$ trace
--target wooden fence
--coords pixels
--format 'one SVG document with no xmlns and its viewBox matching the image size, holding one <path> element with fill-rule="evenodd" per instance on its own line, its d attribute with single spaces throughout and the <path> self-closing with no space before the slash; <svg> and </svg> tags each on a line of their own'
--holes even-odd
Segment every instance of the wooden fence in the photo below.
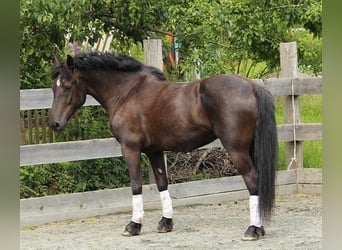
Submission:
<svg viewBox="0 0 342 250">
<path fill-rule="evenodd" d="M 43 164 L 46 163 L 53 163 L 77 160 L 92 159 L 121 156 L 120 145 L 112 138 L 104 138 L 102 139 L 97 139 L 77 141 L 24 145 L 20 146 L 20 166 Z M 313 78 L 279 78 L 260 80 L 262 79 L 254 80 L 259 84 L 264 84 L 274 96 L 291 96 L 292 93 L 297 96 L 305 94 L 321 94 L 322 90 L 322 77 L 315 77 Z M 278 133 L 278 141 L 293 141 L 294 137 L 293 129 L 295 128 L 296 134 L 296 141 L 318 140 L 322 140 L 322 124 L 309 124 L 299 123 L 295 124 L 289 124 L 277 125 Z M 34 90 L 20 90 L 20 97 L 21 101 L 20 106 L 21 110 L 45 109 L 51 107 L 52 97 L 52 91 L 49 89 L 36 89 Z M 87 96 L 87 100 L 84 106 L 89 106 L 100 105 L 91 96 Z M 217 140 L 204 147 L 214 147 L 221 146 L 220 142 Z M 36 129 L 31 125 L 28 129 Z M 30 113 L 35 114 L 35 110 Z"/>
<path fill-rule="evenodd" d="M 120 189 L 107 190 L 25 199 L 20 200 L 21 218 L 21 225 L 35 225 L 60 220 L 80 218 L 118 212 L 130 211 L 131 201 L 130 188 L 118 188 Z M 20 166 L 32 165 L 90 159 L 121 156 L 120 145 L 112 138 L 97 139 L 52 143 L 46 139 L 46 143 L 40 144 L 31 144 L 41 139 L 30 137 L 30 145 L 20 145 Z M 220 202 L 226 200 L 247 198 L 248 194 L 241 176 L 234 176 L 208 180 L 197 181 L 170 185 L 170 191 L 175 206 L 192 204 Z M 322 169 L 300 169 L 303 165 L 299 163 L 294 170 L 281 171 L 277 172 L 276 186 L 277 194 L 290 194 L 299 192 L 320 193 L 322 182 Z M 284 96 L 298 99 L 300 95 L 322 94 L 322 77 L 301 78 L 291 77 L 289 78 L 255 79 L 256 83 L 265 85 L 274 96 Z M 277 126 L 279 141 L 291 142 L 294 146 L 303 141 L 322 139 L 322 124 L 306 124 L 293 120 L 291 122 Z M 33 90 L 20 90 L 20 111 L 30 111 L 31 117 L 39 114 L 35 110 L 50 109 L 52 101 L 52 91 L 48 89 L 37 89 Z M 154 184 L 143 186 L 144 194 L 145 209 L 160 208 L 159 195 Z M 299 102 L 294 101 L 285 103 L 288 113 L 297 115 Z M 37 128 L 32 125 L 46 122 L 46 118 L 41 118 L 39 122 L 25 124 L 24 116 L 22 120 L 23 126 L 33 131 Z M 94 98 L 88 95 L 84 106 L 94 106 L 99 105 Z M 221 147 L 221 143 L 217 140 L 202 148 Z M 45 128 L 45 134 L 49 135 L 49 131 Z"/>
</svg>

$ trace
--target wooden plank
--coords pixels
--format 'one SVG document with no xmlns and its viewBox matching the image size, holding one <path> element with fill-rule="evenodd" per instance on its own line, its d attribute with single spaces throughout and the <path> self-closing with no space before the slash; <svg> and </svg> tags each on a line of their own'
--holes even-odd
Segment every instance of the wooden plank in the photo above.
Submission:
<svg viewBox="0 0 342 250">
<path fill-rule="evenodd" d="M 147 40 L 143 40 L 144 56 L 144 62 L 146 65 L 153 66 L 157 68 L 162 71 L 163 71 L 163 64 L 162 57 L 163 59 L 162 52 L 162 43 L 161 39 L 149 39 Z"/>
<path fill-rule="evenodd" d="M 21 166 L 38 164 L 70 161 L 74 160 L 91 159 L 119 156 L 122 154 L 118 151 L 110 153 L 107 152 L 114 150 L 114 147 L 118 149 L 120 148 L 119 144 L 115 141 L 116 146 L 108 142 L 108 140 L 113 140 L 115 139 L 96 139 L 94 140 L 79 141 L 54 143 L 38 145 L 28 145 L 20 147 L 21 154 L 20 155 L 20 162 Z M 291 140 L 292 138 L 291 130 L 290 125 L 279 134 L 281 140 Z M 201 148 L 222 147 L 220 140 L 215 140 L 215 141 Z M 298 139 L 302 138 L 299 133 Z M 95 152 L 99 152 L 98 156 Z M 35 159 L 35 157 L 39 157 L 39 159 Z M 88 153 L 87 150 L 90 152 L 92 153 Z M 307 140 L 309 138 L 304 138 Z M 300 129 L 297 131 L 301 131 Z M 93 143 L 89 142 L 93 141 Z M 105 154 L 102 152 L 106 152 Z M 287 137 L 283 136 L 286 135 Z"/>
<path fill-rule="evenodd" d="M 125 212 L 131 210 L 131 193 L 130 188 L 119 188 L 121 189 L 105 190 L 71 194 L 50 196 L 37 198 L 23 199 L 20 202 L 20 212 L 21 210 L 20 221 L 21 225 L 32 225 L 43 224 L 48 222 L 59 221 L 70 219 L 83 218 L 91 216 L 102 215 L 119 212 Z"/>
<path fill-rule="evenodd" d="M 112 138 L 106 139 L 98 139 L 78 141 L 54 143 L 31 145 L 26 145 L 20 146 L 20 166 L 33 165 L 39 164 L 71 161 L 89 159 L 104 158 L 121 156 L 120 144 L 116 140 Z"/>
<path fill-rule="evenodd" d="M 223 147 L 221 141 L 218 139 L 217 139 L 212 142 L 208 144 L 203 146 L 204 147 L 200 147 L 200 149 L 208 148 Z"/>
<path fill-rule="evenodd" d="M 21 145 L 24 145 L 25 143 L 25 125 L 24 112 L 22 111 L 20 111 L 20 130 L 21 138 L 20 136 L 21 140 Z"/>
<path fill-rule="evenodd" d="M 147 65 L 155 67 L 161 71 L 163 71 L 163 68 L 162 43 L 161 39 L 149 39 L 147 40 L 143 40 L 144 59 L 144 63 Z M 149 183 L 155 183 L 154 173 L 150 164 L 148 164 L 149 174 Z M 167 162 L 165 153 L 164 152 L 165 167 L 167 170 Z"/>
<path fill-rule="evenodd" d="M 95 202 L 91 201 L 88 205 L 82 201 L 82 198 L 76 197 L 70 197 L 70 203 L 72 207 L 69 207 L 68 202 L 62 203 L 58 203 L 58 199 L 52 203 L 61 206 L 59 209 L 54 210 L 52 205 L 49 206 L 49 211 L 47 211 L 47 207 L 42 204 L 49 204 L 47 203 L 40 203 L 36 200 L 31 202 L 31 204 L 27 204 L 26 200 L 20 200 L 20 226 L 30 226 L 72 219 L 79 219 L 88 217 L 118 213 L 131 213 L 131 195 L 126 195 L 126 202 L 118 202 L 115 195 L 109 193 L 108 197 L 112 200 L 111 204 L 105 202 L 105 199 L 100 199 Z M 228 201 L 248 199 L 249 195 L 247 190 L 227 192 L 201 196 L 189 197 L 173 199 L 173 207 L 189 206 L 205 204 L 215 204 Z M 296 185 L 294 184 L 276 186 L 276 195 L 287 195 L 296 193 Z M 145 200 L 146 193 L 144 193 L 144 210 L 161 210 L 161 205 L 160 200 Z M 127 188 L 126 190 L 131 190 Z"/>
<path fill-rule="evenodd" d="M 176 199 L 191 197 L 200 196 L 217 193 L 244 190 L 246 189 L 246 187 L 241 176 L 234 176 L 227 178 L 221 178 L 209 179 L 196 182 L 190 182 L 180 183 L 176 185 L 170 185 L 169 189 L 172 197 Z"/>
<path fill-rule="evenodd" d="M 43 89 L 38 89 L 20 90 L 20 110 L 27 110 L 40 109 L 51 108 L 53 99 L 53 94 L 51 89 L 49 88 L 45 88 Z M 100 104 L 92 97 L 88 95 L 87 96 L 86 101 L 84 105 L 85 106 L 96 106 Z"/>
<path fill-rule="evenodd" d="M 51 88 L 45 88 L 43 89 L 36 89 L 20 90 L 20 110 L 43 109 L 47 108 L 51 108 L 52 103 L 53 99 L 53 94 Z M 294 95 L 311 94 L 322 94 L 322 77 L 312 77 L 308 78 L 293 78 L 294 90 Z M 272 78 L 268 79 L 254 79 L 253 81 L 266 86 L 274 96 L 285 95 L 291 95 L 291 78 Z M 100 104 L 92 97 L 88 95 L 84 106 L 95 106 Z"/>
<path fill-rule="evenodd" d="M 54 133 L 52 129 L 48 127 L 48 141 L 49 143 L 53 143 L 54 141 Z"/>
<path fill-rule="evenodd" d="M 290 95 L 284 97 L 284 124 L 293 123 L 301 123 L 300 104 L 300 96 L 295 94 L 294 89 L 294 80 L 298 75 L 298 65 L 297 42 L 289 42 L 287 43 L 280 43 L 280 77 L 282 78 L 286 77 L 291 79 L 290 91 Z M 293 156 L 295 149 L 296 151 L 296 159 L 290 167 L 293 168 L 303 168 L 303 156 L 302 145 L 301 141 L 293 140 L 285 143 L 285 160 L 286 164 L 290 162 Z"/>
<path fill-rule="evenodd" d="M 70 194 L 41 197 L 37 198 L 23 199 L 20 200 L 20 220 L 21 226 L 30 225 L 36 225 L 49 222 L 80 218 L 123 212 L 131 212 L 131 187 L 122 188 Z M 236 176 L 234 177 L 227 177 L 208 180 L 203 180 L 169 185 L 170 194 L 172 198 L 174 207 L 199 204 L 212 204 L 232 200 L 247 199 L 249 196 L 248 191 L 244 188 L 242 178 Z M 143 185 L 143 191 L 144 209 L 161 209 L 159 193 L 155 185 Z M 296 184 L 289 184 L 275 186 L 277 195 L 292 194 L 296 192 Z M 278 179 L 280 175 L 286 176 L 292 175 L 294 171 L 282 171 L 277 173 Z M 231 183 L 237 183 L 240 182 L 239 187 Z M 216 182 L 219 187 L 214 187 Z M 203 190 L 208 187 L 208 191 Z"/>
<path fill-rule="evenodd" d="M 280 186 L 281 185 L 293 184 L 296 183 L 297 178 L 295 170 L 286 170 L 282 171 L 277 171 L 276 174 L 276 185 Z"/>
<path fill-rule="evenodd" d="M 47 143 L 47 134 L 46 130 L 47 124 L 47 113 L 45 109 L 41 110 L 41 124 L 42 132 L 41 130 L 42 143 Z"/>
<path fill-rule="evenodd" d="M 297 180 L 299 184 L 322 184 L 322 169 L 315 169 L 312 168 L 308 169 L 298 169 L 297 175 Z"/>
<path fill-rule="evenodd" d="M 39 117 L 38 110 L 34 110 L 34 116 L 33 120 L 34 128 L 34 140 L 35 138 L 34 142 L 37 144 L 39 144 L 40 140 L 40 133 L 39 129 L 40 131 Z"/>
<path fill-rule="evenodd" d="M 319 140 L 323 139 L 322 138 L 322 124 L 315 123 L 307 124 L 302 123 L 300 124 L 296 124 L 296 137 L 297 141 Z M 283 124 L 277 126 L 278 140 L 279 141 L 293 141 L 293 125 L 291 124 Z"/>
<path fill-rule="evenodd" d="M 24 110 L 37 109 L 47 108 L 51 107 L 53 98 L 52 90 L 47 88 L 45 89 L 36 89 L 20 90 L 20 110 Z"/>
<path fill-rule="evenodd" d="M 246 190 L 245 184 L 241 176 L 233 176 L 231 177 L 225 177 L 212 179 L 202 180 L 198 182 L 192 182 L 180 183 L 176 185 L 170 187 L 170 194 L 172 190 L 172 198 L 177 199 L 182 198 L 199 196 L 215 194 L 219 193 L 237 191 L 242 190 Z M 296 170 L 291 170 L 289 171 L 277 171 L 276 178 L 276 185 L 278 186 L 292 184 L 296 184 Z"/>
<path fill-rule="evenodd" d="M 33 134 L 32 130 L 33 132 L 32 127 L 32 112 L 30 109 L 27 113 L 27 119 L 28 127 L 27 131 L 28 129 L 29 144 L 33 144 L 33 139 L 32 132 Z"/>
<path fill-rule="evenodd" d="M 284 96 L 291 95 L 292 91 L 292 83 L 294 88 L 294 95 L 300 95 L 307 94 L 305 95 L 318 94 L 322 94 L 322 77 L 311 77 L 309 78 L 273 78 L 262 80 L 263 84 L 267 87 L 273 96 Z M 262 82 L 253 80 L 260 84 Z"/>
<path fill-rule="evenodd" d="M 322 184 L 298 184 L 298 193 L 307 194 L 322 194 Z"/>
<path fill-rule="evenodd" d="M 284 185 L 276 186 L 276 188 L 275 192 L 276 196 L 278 196 L 292 194 L 298 193 L 298 191 L 297 184 L 287 184 L 289 185 Z"/>
<path fill-rule="evenodd" d="M 121 156 L 120 146 L 118 142 L 111 138 L 107 139 L 99 139 L 68 142 L 52 143 L 37 145 L 30 145 L 20 146 L 20 166 L 48 163 L 63 162 L 67 161 L 91 159 L 110 157 Z M 318 140 L 322 139 L 322 124 L 296 124 L 297 140 Z M 286 125 L 278 125 L 278 141 L 289 141 L 293 140 L 292 127 L 291 123 Z M 200 148 L 223 147 L 220 141 L 218 139 L 213 142 L 206 145 Z M 50 137 L 52 133 L 49 129 Z"/>
</svg>

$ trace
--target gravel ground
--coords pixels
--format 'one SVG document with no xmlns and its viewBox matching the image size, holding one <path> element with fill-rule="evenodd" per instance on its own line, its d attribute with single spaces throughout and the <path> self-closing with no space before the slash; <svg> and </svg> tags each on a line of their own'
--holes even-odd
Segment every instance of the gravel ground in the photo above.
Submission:
<svg viewBox="0 0 342 250">
<path fill-rule="evenodd" d="M 257 241 L 248 242 L 240 240 L 249 223 L 248 200 L 231 201 L 219 204 L 190 206 L 175 208 L 174 213 L 174 230 L 168 234 L 157 233 L 156 228 L 161 215 L 161 210 L 145 211 L 144 224 L 141 235 L 133 237 L 121 237 L 124 227 L 131 219 L 131 214 L 117 214 L 95 217 L 79 220 L 71 220 L 63 222 L 46 224 L 41 226 L 20 228 L 20 249 L 110 249 L 114 250 L 129 249 L 156 249 L 160 250 L 165 249 L 239 249 L 274 249 L 278 250 L 285 249 L 302 249 L 309 250 L 322 249 L 322 208 L 321 195 L 305 195 L 297 194 L 277 197 L 275 211 L 271 222 L 265 226 L 266 235 Z"/>
</svg>

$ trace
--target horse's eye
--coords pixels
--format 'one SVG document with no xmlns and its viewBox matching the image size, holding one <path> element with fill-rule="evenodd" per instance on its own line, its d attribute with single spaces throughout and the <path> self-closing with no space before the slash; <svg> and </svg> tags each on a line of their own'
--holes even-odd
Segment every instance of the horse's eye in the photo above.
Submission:
<svg viewBox="0 0 342 250">
<path fill-rule="evenodd" d="M 64 84 L 64 89 L 66 90 L 70 90 L 72 87 L 72 85 L 70 85 L 66 84 L 65 86 Z"/>
</svg>

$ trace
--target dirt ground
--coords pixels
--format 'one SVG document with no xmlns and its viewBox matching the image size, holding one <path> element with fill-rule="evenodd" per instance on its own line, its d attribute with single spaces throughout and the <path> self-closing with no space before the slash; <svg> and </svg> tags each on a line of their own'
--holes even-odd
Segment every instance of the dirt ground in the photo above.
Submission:
<svg viewBox="0 0 342 250">
<path fill-rule="evenodd" d="M 174 213 L 174 231 L 169 233 L 157 233 L 156 228 L 161 215 L 160 210 L 145 211 L 144 223 L 141 235 L 133 237 L 121 237 L 124 227 L 131 220 L 131 214 L 116 214 L 48 224 L 40 226 L 20 228 L 20 249 L 111 249 L 115 250 L 128 249 L 137 249 L 141 250 L 154 249 L 162 250 L 167 249 L 239 249 L 268 249 L 272 250 L 291 249 L 304 249 L 309 250 L 322 249 L 322 208 L 321 195 L 298 195 L 277 196 L 276 206 L 272 220 L 269 224 L 265 226 L 266 235 L 257 241 L 250 242 L 242 241 L 241 237 L 249 224 L 248 205 L 248 200 L 231 201 L 219 204 L 190 206 L 175 208 Z"/>
</svg>

